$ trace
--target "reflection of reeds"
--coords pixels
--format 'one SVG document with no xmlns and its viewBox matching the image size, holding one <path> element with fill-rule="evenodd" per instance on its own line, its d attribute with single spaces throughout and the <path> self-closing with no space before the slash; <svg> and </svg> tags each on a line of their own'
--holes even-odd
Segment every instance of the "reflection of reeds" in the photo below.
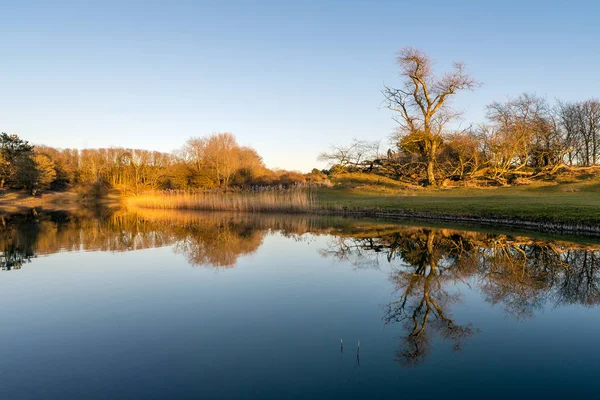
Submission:
<svg viewBox="0 0 600 400">
<path fill-rule="evenodd" d="M 230 192 L 181 192 L 175 191 L 153 192 L 129 198 L 128 205 L 133 207 L 159 209 L 203 210 L 208 211 L 235 211 L 258 212 L 304 212 L 316 209 L 316 198 L 314 192 L 307 188 L 295 187 L 293 188 L 271 188 Z"/>
</svg>

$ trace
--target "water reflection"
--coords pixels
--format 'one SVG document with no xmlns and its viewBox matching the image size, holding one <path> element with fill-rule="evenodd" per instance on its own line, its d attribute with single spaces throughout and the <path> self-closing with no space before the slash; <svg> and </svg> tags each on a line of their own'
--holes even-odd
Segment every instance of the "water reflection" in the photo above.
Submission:
<svg viewBox="0 0 600 400">
<path fill-rule="evenodd" d="M 457 324 L 451 314 L 452 305 L 460 301 L 460 295 L 457 289 L 459 283 L 477 286 L 487 302 L 503 307 L 508 316 L 520 319 L 530 318 L 537 311 L 548 305 L 556 307 L 571 304 L 594 306 L 600 302 L 600 246 L 486 233 L 466 232 L 444 229 L 404 227 L 396 231 L 373 231 L 371 235 L 367 232 L 333 238 L 323 254 L 348 261 L 358 267 L 377 266 L 383 260 L 394 265 L 391 280 L 396 284 L 398 299 L 385 307 L 384 323 L 401 323 L 406 331 L 402 347 L 398 352 L 398 360 L 405 365 L 419 364 L 426 357 L 432 336 L 436 334 L 451 341 L 455 350 L 459 350 L 465 339 L 478 331 L 470 324 Z"/>
<path fill-rule="evenodd" d="M 327 217 L 232 214 L 208 214 L 179 212 L 147 211 L 135 213 L 120 211 L 100 215 L 56 213 L 40 214 L 33 212 L 23 215 L 0 217 L 0 269 L 5 270 L 19 269 L 37 256 L 66 251 L 127 251 L 172 245 L 175 252 L 184 255 L 190 265 L 229 268 L 234 266 L 239 257 L 253 253 L 262 245 L 266 236 L 274 232 L 295 240 L 310 240 L 317 235 L 327 235 L 329 245 L 319 250 L 323 256 L 348 262 L 358 268 L 378 269 L 384 264 L 391 268 L 390 278 L 396 288 L 393 301 L 383 307 L 383 323 L 402 327 L 403 334 L 396 358 L 402 365 L 417 365 L 426 358 L 436 337 L 448 341 L 456 351 L 479 329 L 469 321 L 458 321 L 453 315 L 454 308 L 461 300 L 460 285 L 477 288 L 486 302 L 503 308 L 509 318 L 528 319 L 547 306 L 581 305 L 592 307 L 600 303 L 600 245 L 520 236 L 427 227 L 414 227 L 395 224 Z"/>
<path fill-rule="evenodd" d="M 0 236 L 1 266 L 3 270 L 19 269 L 33 258 L 64 251 L 127 251 L 168 245 L 174 243 L 174 238 L 167 232 L 155 229 L 150 224 L 135 216 L 123 213 L 112 214 L 100 218 L 94 217 L 86 213 L 74 214 L 61 212 L 45 213 L 38 213 L 33 210 L 26 214 L 0 216 Z"/>
<path fill-rule="evenodd" d="M 247 214 L 205 214 L 193 212 L 149 211 L 134 213 L 122 211 L 112 212 L 107 211 L 104 215 L 91 215 L 85 212 L 75 213 L 39 213 L 32 211 L 26 214 L 0 216 L 0 259 L 4 270 L 18 269 L 36 256 L 68 251 L 103 251 L 120 252 L 168 246 L 173 246 L 176 253 L 183 254 L 192 266 L 233 267 L 239 257 L 255 252 L 261 245 L 265 236 L 271 232 L 277 232 L 298 241 L 302 234 L 310 232 L 329 232 L 330 219 L 317 219 L 304 216 L 284 217 L 276 215 L 262 216 Z"/>
</svg>

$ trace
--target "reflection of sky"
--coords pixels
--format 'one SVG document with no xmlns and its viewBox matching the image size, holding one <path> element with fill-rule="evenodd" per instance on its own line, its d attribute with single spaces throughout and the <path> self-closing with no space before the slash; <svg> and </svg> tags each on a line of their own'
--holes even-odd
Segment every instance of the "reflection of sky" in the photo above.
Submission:
<svg viewBox="0 0 600 400">
<path fill-rule="evenodd" d="M 579 307 L 548 309 L 523 322 L 507 317 L 502 307 L 486 304 L 474 280 L 451 289 L 461 291 L 463 301 L 450 309 L 458 324 L 472 323 L 480 332 L 466 340 L 461 353 L 453 353 L 450 344 L 437 338 L 426 360 L 416 368 L 402 369 L 393 361 L 403 333 L 401 324 L 383 325 L 383 306 L 395 299 L 388 269 L 356 269 L 347 262 L 323 258 L 318 251 L 328 244 L 328 236 L 313 237 L 306 242 L 269 234 L 255 254 L 240 257 L 235 268 L 193 268 L 169 247 L 122 253 L 61 253 L 38 259 L 21 270 L 0 275 L 3 305 L 0 309 L 0 367 L 4 374 L 0 392 L 3 398 L 19 398 L 18 394 L 33 393 L 33 397 L 56 398 L 144 397 L 267 398 L 301 397 L 324 398 L 330 397 L 359 398 L 425 395 L 437 397 L 460 391 L 462 397 L 501 396 L 518 389 L 520 393 L 555 394 L 568 389 L 573 396 L 592 389 L 600 357 L 593 344 L 600 333 L 600 316 L 596 310 Z M 355 341 L 361 340 L 360 367 L 356 365 Z M 344 352 L 340 354 L 339 339 L 344 338 Z"/>
</svg>

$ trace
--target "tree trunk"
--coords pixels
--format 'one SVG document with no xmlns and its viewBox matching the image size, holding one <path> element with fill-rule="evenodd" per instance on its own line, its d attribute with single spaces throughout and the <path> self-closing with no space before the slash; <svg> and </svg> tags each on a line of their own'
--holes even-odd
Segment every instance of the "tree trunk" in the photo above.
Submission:
<svg viewBox="0 0 600 400">
<path fill-rule="evenodd" d="M 427 182 L 429 186 L 436 186 L 435 173 L 435 163 L 433 158 L 429 158 L 427 164 Z"/>
<path fill-rule="evenodd" d="M 427 182 L 429 186 L 436 186 L 437 184 L 435 177 L 435 165 L 437 149 L 437 143 L 435 138 L 432 138 L 428 146 L 427 157 Z"/>
</svg>

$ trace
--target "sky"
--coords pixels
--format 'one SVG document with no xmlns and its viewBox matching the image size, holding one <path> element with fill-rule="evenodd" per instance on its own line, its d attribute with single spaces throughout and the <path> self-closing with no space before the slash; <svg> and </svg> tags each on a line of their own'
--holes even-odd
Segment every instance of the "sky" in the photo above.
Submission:
<svg viewBox="0 0 600 400">
<path fill-rule="evenodd" d="M 325 165 L 316 161 L 319 154 L 335 144 L 351 143 L 352 139 L 381 140 L 385 148 L 396 126 L 392 112 L 382 107 L 382 85 L 399 86 L 401 82 L 394 55 L 405 46 L 419 47 L 435 60 L 435 70 L 441 74 L 449 69 L 454 61 L 463 61 L 482 86 L 473 92 L 459 93 L 451 105 L 463 113 L 463 126 L 484 121 L 486 104 L 531 92 L 549 99 L 571 101 L 600 97 L 600 3 L 593 1 L 393 1 L 389 0 L 301 1 L 69 1 L 0 1 L 0 131 L 16 134 L 30 142 L 63 148 L 128 147 L 165 151 L 179 149 L 189 137 L 231 131 L 241 144 L 256 148 L 268 167 L 306 171 Z"/>
</svg>

